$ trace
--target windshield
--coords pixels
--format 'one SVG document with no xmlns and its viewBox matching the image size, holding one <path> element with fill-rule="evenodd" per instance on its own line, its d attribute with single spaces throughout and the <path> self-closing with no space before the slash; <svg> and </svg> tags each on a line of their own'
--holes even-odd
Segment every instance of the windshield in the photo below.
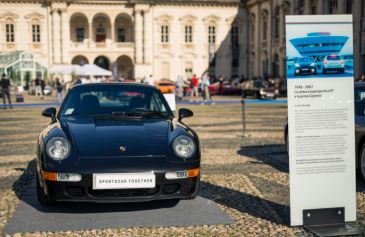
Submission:
<svg viewBox="0 0 365 237">
<path fill-rule="evenodd" d="M 259 80 L 261 81 L 256 81 L 254 82 L 254 86 L 258 88 L 269 88 L 270 86 L 268 82 L 267 81 L 263 81 Z"/>
<path fill-rule="evenodd" d="M 363 88 L 359 88 L 355 89 L 355 93 L 354 91 L 355 97 L 355 115 L 358 116 L 365 116 L 365 87 Z"/>
<path fill-rule="evenodd" d="M 334 60 L 341 60 L 341 57 L 340 56 L 330 55 L 332 56 L 327 56 L 327 60 L 331 60 L 329 61 Z"/>
<path fill-rule="evenodd" d="M 156 89 L 151 87 L 136 85 L 122 85 L 114 84 L 106 85 L 97 84 L 93 85 L 79 86 L 71 89 L 62 106 L 60 112 L 60 116 L 77 116 L 81 115 L 85 116 L 92 115 L 126 115 L 131 114 L 136 115 L 144 113 L 155 114 L 153 115 L 159 114 L 169 116 L 173 116 L 173 115 L 166 101 L 160 92 Z"/>
<path fill-rule="evenodd" d="M 314 59 L 312 58 L 302 58 L 298 59 L 298 62 L 314 62 Z"/>
</svg>

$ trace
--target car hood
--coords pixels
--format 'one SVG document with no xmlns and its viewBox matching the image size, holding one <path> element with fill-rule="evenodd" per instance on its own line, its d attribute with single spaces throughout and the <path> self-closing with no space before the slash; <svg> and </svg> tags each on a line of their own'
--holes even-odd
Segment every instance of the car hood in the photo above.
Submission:
<svg viewBox="0 0 365 237">
<path fill-rule="evenodd" d="M 301 63 L 297 63 L 302 67 L 305 66 L 309 66 L 313 63 L 315 62 L 299 62 Z"/>
<path fill-rule="evenodd" d="M 133 157 L 152 156 L 166 156 L 168 129 L 171 121 L 160 119 L 117 120 L 96 120 L 92 118 L 69 118 L 62 123 L 69 132 L 73 140 L 73 144 L 76 148 L 80 158 L 89 158 L 129 156 Z"/>
</svg>

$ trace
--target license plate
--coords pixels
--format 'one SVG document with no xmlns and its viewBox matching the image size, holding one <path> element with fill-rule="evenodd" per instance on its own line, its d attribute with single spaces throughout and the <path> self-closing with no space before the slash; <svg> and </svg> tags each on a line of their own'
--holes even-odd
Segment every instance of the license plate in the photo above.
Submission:
<svg viewBox="0 0 365 237">
<path fill-rule="evenodd" d="M 268 95 L 267 93 L 267 97 L 274 97 L 274 94 L 269 93 Z"/>
<path fill-rule="evenodd" d="M 149 188 L 154 188 L 156 184 L 155 176 L 153 172 L 147 173 L 120 173 L 98 174 L 93 174 L 93 189 L 128 189 Z"/>
</svg>

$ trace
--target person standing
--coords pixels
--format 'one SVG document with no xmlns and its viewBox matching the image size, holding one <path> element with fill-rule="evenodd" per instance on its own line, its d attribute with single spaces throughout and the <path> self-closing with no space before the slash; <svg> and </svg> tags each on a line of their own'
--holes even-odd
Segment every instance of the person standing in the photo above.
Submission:
<svg viewBox="0 0 365 237">
<path fill-rule="evenodd" d="M 211 97 L 209 89 L 210 84 L 209 77 L 208 73 L 206 73 L 203 75 L 202 82 L 202 89 L 205 101 L 210 102 L 211 102 Z"/>
<path fill-rule="evenodd" d="M 63 93 L 64 87 L 62 83 L 60 82 L 59 78 L 56 78 L 56 86 L 57 96 L 57 100 L 60 104 L 62 102 L 63 98 Z"/>
<path fill-rule="evenodd" d="M 199 100 L 198 86 L 199 82 L 198 84 L 198 79 L 195 74 L 194 74 L 191 80 L 193 88 L 192 93 L 193 96 Z"/>
<path fill-rule="evenodd" d="M 10 80 L 7 78 L 5 73 L 3 73 L 0 82 L 1 85 L 3 98 L 4 108 L 4 109 L 8 108 L 6 106 L 6 97 L 7 99 L 9 104 L 9 108 L 12 108 L 12 105 L 10 95 L 10 86 L 11 88 Z"/>
<path fill-rule="evenodd" d="M 38 96 L 42 99 L 40 100 L 43 100 L 43 96 L 41 84 L 41 79 L 37 76 L 35 80 L 36 92 L 36 96 Z"/>
<path fill-rule="evenodd" d="M 178 75 L 176 82 L 177 92 L 177 94 L 178 100 L 182 100 L 183 96 L 184 85 L 184 81 L 182 77 L 183 76 Z"/>
</svg>

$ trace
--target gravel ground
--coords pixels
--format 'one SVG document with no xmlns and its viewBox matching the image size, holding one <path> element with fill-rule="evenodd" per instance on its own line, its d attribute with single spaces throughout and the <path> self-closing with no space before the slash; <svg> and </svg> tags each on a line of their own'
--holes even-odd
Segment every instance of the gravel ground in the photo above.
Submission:
<svg viewBox="0 0 365 237">
<path fill-rule="evenodd" d="M 186 119 L 185 123 L 196 129 L 201 139 L 202 155 L 202 189 L 230 216 L 235 220 L 235 224 L 191 227 L 149 228 L 129 228 L 55 232 L 18 233 L 13 236 L 312 236 L 302 228 L 289 228 L 289 181 L 287 165 L 266 156 L 271 153 L 282 153 L 284 149 L 282 132 L 286 115 L 286 107 L 279 105 L 249 105 L 247 112 L 247 130 L 242 137 L 242 113 L 240 105 L 189 105 L 196 115 L 192 118 Z M 0 234 L 8 220 L 12 216 L 25 188 L 29 185 L 34 175 L 35 161 L 34 163 L 35 144 L 38 133 L 49 123 L 49 119 L 39 116 L 43 108 L 15 108 L 11 110 L 0 110 Z M 359 184 L 357 196 L 358 206 L 358 224 L 365 226 L 365 200 L 364 185 Z"/>
</svg>

